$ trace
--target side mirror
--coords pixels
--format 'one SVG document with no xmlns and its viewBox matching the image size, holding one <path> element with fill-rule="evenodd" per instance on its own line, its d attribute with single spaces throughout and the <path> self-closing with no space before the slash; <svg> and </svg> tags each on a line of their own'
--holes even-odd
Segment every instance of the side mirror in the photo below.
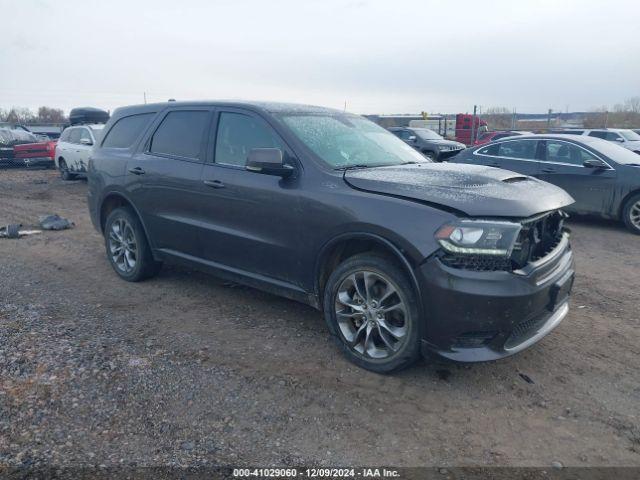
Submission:
<svg viewBox="0 0 640 480">
<path fill-rule="evenodd" d="M 607 164 L 601 160 L 599 159 L 590 159 L 584 161 L 583 166 L 588 168 L 599 169 L 607 169 L 609 168 Z"/>
<path fill-rule="evenodd" d="M 616 137 L 615 140 L 617 142 L 623 143 L 624 141 L 625 140 L 621 137 Z"/>
<path fill-rule="evenodd" d="M 413 135 L 408 137 L 408 141 L 413 142 L 415 142 L 417 138 L 415 135 Z"/>
<path fill-rule="evenodd" d="M 253 148 L 249 153 L 245 169 L 252 172 L 283 177 L 287 177 L 293 173 L 294 169 L 292 166 L 283 163 L 283 159 L 282 150 L 275 148 Z"/>
<path fill-rule="evenodd" d="M 93 145 L 93 142 L 89 139 L 85 138 L 81 138 L 80 141 L 81 144 L 89 146 Z"/>
</svg>

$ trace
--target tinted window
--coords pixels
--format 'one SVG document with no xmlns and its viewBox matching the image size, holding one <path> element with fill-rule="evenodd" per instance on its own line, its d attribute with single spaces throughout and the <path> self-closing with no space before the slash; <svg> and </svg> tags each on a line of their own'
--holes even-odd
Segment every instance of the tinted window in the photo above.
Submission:
<svg viewBox="0 0 640 480">
<path fill-rule="evenodd" d="M 536 153 L 537 141 L 527 140 L 522 140 L 520 141 L 508 141 L 498 144 L 498 156 L 522 159 L 535 159 Z"/>
<path fill-rule="evenodd" d="M 410 137 L 416 135 L 412 132 L 407 130 L 401 130 L 399 133 L 399 137 L 404 140 L 409 140 Z"/>
<path fill-rule="evenodd" d="M 150 146 L 150 152 L 177 156 L 196 159 L 200 158 L 202 140 L 205 130 L 208 116 L 208 112 L 204 111 L 175 111 L 169 113 L 164 119 L 154 134 Z"/>
<path fill-rule="evenodd" d="M 107 134 L 102 146 L 108 148 L 126 148 L 131 147 L 142 131 L 147 125 L 155 113 L 142 114 L 124 117 L 117 121 Z"/>
<path fill-rule="evenodd" d="M 264 121 L 247 115 L 226 112 L 220 114 L 215 151 L 215 163 L 239 166 L 244 166 L 250 150 L 254 148 L 278 148 L 283 149 L 282 145 L 275 133 Z"/>
<path fill-rule="evenodd" d="M 80 141 L 81 129 L 77 128 L 75 128 L 70 131 L 68 141 L 72 143 L 79 143 Z"/>
<path fill-rule="evenodd" d="M 81 128 L 79 129 L 80 133 L 80 142 L 84 139 L 90 141 L 88 142 L 92 142 L 92 139 L 88 129 L 84 128 Z"/>
<path fill-rule="evenodd" d="M 587 151 L 575 145 L 564 142 L 554 141 L 546 141 L 546 160 L 556 162 L 567 163 L 577 165 L 582 165 L 586 160 L 595 159 L 596 157 Z"/>
<path fill-rule="evenodd" d="M 499 144 L 493 144 L 482 148 L 478 150 L 478 153 L 483 155 L 498 156 Z"/>
<path fill-rule="evenodd" d="M 598 131 L 593 131 L 588 134 L 588 135 L 594 137 L 605 139 L 606 139 L 607 133 L 608 132 Z"/>
<path fill-rule="evenodd" d="M 618 140 L 622 140 L 622 138 L 618 133 L 614 132 L 607 132 L 606 135 L 606 140 L 614 141 Z"/>
</svg>

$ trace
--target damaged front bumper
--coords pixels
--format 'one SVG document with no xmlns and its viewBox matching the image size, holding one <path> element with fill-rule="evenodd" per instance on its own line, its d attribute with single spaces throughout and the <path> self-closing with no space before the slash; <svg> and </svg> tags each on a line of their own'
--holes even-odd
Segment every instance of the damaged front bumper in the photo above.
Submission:
<svg viewBox="0 0 640 480">
<path fill-rule="evenodd" d="M 434 353 L 452 360 L 467 362 L 489 361 L 512 355 L 534 344 L 551 331 L 565 318 L 569 310 L 569 299 L 574 277 L 574 260 L 568 241 L 565 237 L 560 244 L 550 255 L 518 271 L 471 271 L 447 266 L 436 257 L 429 258 L 419 269 L 425 320 L 425 333 L 422 344 L 423 353 Z"/>
</svg>

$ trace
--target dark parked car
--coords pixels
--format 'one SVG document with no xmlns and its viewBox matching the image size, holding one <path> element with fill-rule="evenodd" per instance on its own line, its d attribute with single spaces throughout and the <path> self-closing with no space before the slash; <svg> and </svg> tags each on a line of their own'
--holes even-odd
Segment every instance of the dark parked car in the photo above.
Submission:
<svg viewBox="0 0 640 480">
<path fill-rule="evenodd" d="M 434 131 L 426 128 L 402 127 L 391 127 L 388 130 L 429 159 L 433 161 L 440 162 L 449 158 L 457 154 L 465 148 L 465 144 L 445 139 Z"/>
<path fill-rule="evenodd" d="M 310 304 L 323 311 L 328 327 L 352 362 L 380 373 L 407 366 L 427 350 L 458 361 L 493 360 L 521 351 L 548 333 L 566 316 L 573 277 L 573 259 L 560 210 L 573 202 L 563 190 L 538 180 L 494 168 L 431 163 L 387 131 L 362 117 L 324 108 L 282 104 L 208 102 L 204 103 L 168 103 L 116 109 L 93 152 L 89 165 L 89 207 L 93 224 L 104 235 L 107 256 L 118 276 L 133 282 L 155 275 L 163 262 L 177 262 L 209 271 L 220 276 Z"/>
<path fill-rule="evenodd" d="M 640 235 L 640 159 L 637 154 L 614 143 L 597 138 L 583 135 L 551 134 L 549 135 L 536 135 L 501 140 L 484 146 L 467 150 L 453 159 L 454 163 L 466 163 L 493 166 L 536 177 L 563 188 L 575 199 L 575 203 L 566 209 L 581 214 L 593 214 L 607 218 L 622 220 L 630 231 Z"/>
</svg>

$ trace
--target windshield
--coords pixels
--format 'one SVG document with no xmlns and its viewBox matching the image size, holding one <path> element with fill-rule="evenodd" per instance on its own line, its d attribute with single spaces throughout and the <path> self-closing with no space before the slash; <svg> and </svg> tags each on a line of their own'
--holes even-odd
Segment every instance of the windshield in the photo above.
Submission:
<svg viewBox="0 0 640 480">
<path fill-rule="evenodd" d="M 640 155 L 623 147 L 617 143 L 598 139 L 591 142 L 589 142 L 589 146 L 600 152 L 619 164 L 632 164 L 636 165 L 640 164 Z"/>
<path fill-rule="evenodd" d="M 639 135 L 635 132 L 631 130 L 621 130 L 617 132 L 627 140 L 630 141 L 640 141 L 640 135 Z"/>
<path fill-rule="evenodd" d="M 434 131 L 429 129 L 413 129 L 413 130 L 416 134 L 418 136 L 425 140 L 440 140 L 444 138 L 438 134 Z"/>
<path fill-rule="evenodd" d="M 304 144 L 308 146 L 317 156 L 334 169 L 355 166 L 370 167 L 422 162 L 427 161 L 423 156 L 392 134 L 370 121 L 354 115 L 340 114 L 331 115 L 301 114 L 281 114 L 280 118 Z"/>
</svg>

